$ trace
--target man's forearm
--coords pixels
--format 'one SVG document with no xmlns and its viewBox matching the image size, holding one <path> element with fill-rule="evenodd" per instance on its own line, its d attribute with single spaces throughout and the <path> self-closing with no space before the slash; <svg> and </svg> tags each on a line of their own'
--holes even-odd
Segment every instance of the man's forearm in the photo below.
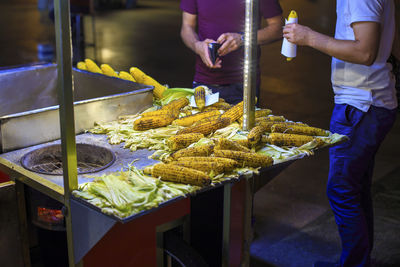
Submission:
<svg viewBox="0 0 400 267">
<path fill-rule="evenodd" d="M 270 43 L 281 39 L 282 37 L 282 29 L 283 23 L 281 15 L 267 20 L 267 26 L 257 31 L 257 41 L 258 45 L 262 45 Z"/>
<path fill-rule="evenodd" d="M 181 30 L 181 37 L 185 45 L 195 52 L 197 55 L 197 52 L 196 43 L 199 42 L 199 38 L 198 35 L 192 27 L 188 26 L 183 26 Z"/>
<path fill-rule="evenodd" d="M 359 41 L 355 40 L 339 40 L 314 31 L 310 31 L 309 40 L 308 39 L 307 45 L 333 57 L 337 58 L 341 60 L 358 64 L 370 65 L 373 64 L 376 55 L 372 53 L 369 53 L 360 47 Z"/>
</svg>

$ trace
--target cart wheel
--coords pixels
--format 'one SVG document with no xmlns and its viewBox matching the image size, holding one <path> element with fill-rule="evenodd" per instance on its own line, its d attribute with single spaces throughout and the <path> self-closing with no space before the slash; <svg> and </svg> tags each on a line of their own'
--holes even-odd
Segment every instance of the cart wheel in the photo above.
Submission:
<svg viewBox="0 0 400 267">
<path fill-rule="evenodd" d="M 164 233 L 164 251 L 174 259 L 178 263 L 182 266 L 193 267 L 204 267 L 208 266 L 204 259 L 200 256 L 196 250 L 195 250 L 186 242 L 180 237 L 172 231 L 169 231 Z"/>
</svg>

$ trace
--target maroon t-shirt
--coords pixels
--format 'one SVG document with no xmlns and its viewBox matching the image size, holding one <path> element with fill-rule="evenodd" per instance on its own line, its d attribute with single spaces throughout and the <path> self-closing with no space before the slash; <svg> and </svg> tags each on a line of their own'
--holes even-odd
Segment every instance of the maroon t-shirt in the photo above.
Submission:
<svg viewBox="0 0 400 267">
<path fill-rule="evenodd" d="M 245 0 L 181 0 L 180 6 L 183 11 L 192 14 L 197 15 L 198 35 L 200 40 L 209 39 L 217 40 L 221 34 L 231 32 L 244 32 L 245 24 Z M 224 84 L 241 83 L 243 79 L 243 64 L 244 56 L 242 48 L 228 54 L 222 58 L 222 68 L 218 69 L 210 69 L 204 64 L 198 55 L 196 61 L 194 81 L 209 84 Z M 259 0 L 259 4 L 260 18 L 270 18 L 283 14 L 278 0 Z"/>
</svg>

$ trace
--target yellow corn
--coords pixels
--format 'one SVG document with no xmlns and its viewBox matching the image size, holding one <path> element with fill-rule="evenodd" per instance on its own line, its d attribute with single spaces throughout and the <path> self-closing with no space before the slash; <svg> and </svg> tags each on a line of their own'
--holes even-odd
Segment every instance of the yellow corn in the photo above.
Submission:
<svg viewBox="0 0 400 267">
<path fill-rule="evenodd" d="M 266 129 L 266 127 L 262 125 L 258 125 L 258 126 L 253 127 L 250 131 L 247 137 L 248 141 L 248 144 L 253 147 L 254 146 L 256 146 L 260 141 L 263 133 L 265 133 Z"/>
<path fill-rule="evenodd" d="M 204 118 L 194 123 L 193 126 L 195 125 L 202 124 L 208 122 L 214 121 L 218 119 L 220 117 L 220 113 L 219 115 L 212 116 Z"/>
<path fill-rule="evenodd" d="M 242 101 L 226 111 L 225 113 L 221 115 L 221 118 L 229 118 L 230 120 L 230 124 L 237 120 L 241 117 L 243 116 L 243 101 Z"/>
<path fill-rule="evenodd" d="M 202 119 L 211 117 L 215 116 L 220 115 L 220 112 L 217 110 L 213 110 L 215 111 L 202 112 L 180 118 L 174 121 L 173 124 L 188 127 L 186 126 L 190 126 L 194 123 Z"/>
<path fill-rule="evenodd" d="M 223 164 L 216 162 L 210 162 L 202 161 L 204 162 L 194 161 L 172 161 L 171 164 L 184 167 L 190 168 L 204 172 L 208 174 L 212 172 L 216 175 L 224 172 L 225 168 Z"/>
<path fill-rule="evenodd" d="M 207 107 L 208 108 L 212 108 L 222 110 L 227 110 L 231 108 L 232 107 L 229 103 L 223 102 L 218 102 L 216 103 L 215 103 Z"/>
<path fill-rule="evenodd" d="M 212 154 L 214 146 L 209 144 L 205 144 L 207 145 L 199 145 L 182 149 L 175 152 L 170 155 L 173 159 L 177 159 L 183 157 L 187 157 L 208 156 Z"/>
<path fill-rule="evenodd" d="M 187 127 L 179 131 L 178 130 L 177 136 L 178 134 L 193 133 L 201 133 L 205 135 L 207 135 L 217 130 L 225 127 L 229 125 L 231 123 L 230 122 L 229 118 L 218 118 L 217 120 L 208 122 L 205 122 L 201 124 L 197 124 L 189 127 Z"/>
<path fill-rule="evenodd" d="M 249 144 L 247 139 L 239 139 L 235 140 L 231 140 L 234 142 L 238 144 L 247 148 L 249 148 Z"/>
<path fill-rule="evenodd" d="M 135 82 L 137 81 L 133 78 L 133 76 L 127 72 L 123 71 L 120 71 L 119 74 L 119 78 L 130 81 Z"/>
<path fill-rule="evenodd" d="M 199 140 L 204 137 L 204 135 L 200 133 L 188 133 L 190 134 L 185 134 L 173 136 L 168 139 L 167 142 L 168 145 L 170 149 L 175 151 L 180 149 L 185 148 L 191 144 L 196 142 Z"/>
<path fill-rule="evenodd" d="M 188 105 L 189 104 L 189 100 L 185 97 L 180 97 L 182 98 L 175 99 L 170 102 L 161 108 L 164 109 L 179 110 L 184 107 Z"/>
<path fill-rule="evenodd" d="M 143 117 L 135 120 L 134 123 L 134 130 L 142 130 L 140 131 L 157 128 L 169 125 L 174 119 L 173 117 L 167 116 L 151 116 L 149 117 Z"/>
<path fill-rule="evenodd" d="M 290 125 L 305 126 L 309 126 L 307 125 L 302 123 L 290 122 L 280 122 L 270 121 L 260 120 L 256 119 L 256 126 L 261 125 L 265 127 L 265 132 L 271 132 L 271 127 L 274 125 L 278 125 L 276 124 L 283 125 Z"/>
<path fill-rule="evenodd" d="M 77 68 L 81 70 L 86 70 L 87 71 L 88 70 L 85 62 L 81 61 L 77 63 Z"/>
<path fill-rule="evenodd" d="M 171 164 L 158 163 L 151 167 L 146 167 L 143 173 L 150 174 L 154 177 L 161 177 L 161 180 L 187 184 L 202 186 L 208 185 L 212 182 L 208 175 L 201 171 L 196 170 Z"/>
<path fill-rule="evenodd" d="M 142 71 L 139 68 L 133 67 L 130 68 L 130 73 L 138 83 L 142 83 L 148 85 L 154 86 L 153 95 L 154 93 L 155 98 L 160 99 L 162 98 L 163 94 L 166 89 L 167 88 L 156 81 L 156 80 L 151 77 L 147 75 Z"/>
<path fill-rule="evenodd" d="M 87 67 L 87 70 L 94 73 L 98 73 L 103 74 L 101 69 L 99 68 L 95 62 L 90 59 L 85 59 L 85 63 Z"/>
<path fill-rule="evenodd" d="M 179 114 L 179 112 L 178 110 L 164 109 L 158 109 L 158 110 L 146 112 L 141 114 L 142 117 L 162 116 L 169 116 L 175 119 Z"/>
<path fill-rule="evenodd" d="M 260 117 L 256 118 L 256 122 L 271 122 L 269 121 L 278 122 L 284 122 L 287 120 L 282 116 L 269 115 L 269 116 L 264 117 Z"/>
<path fill-rule="evenodd" d="M 221 138 L 217 140 L 217 144 L 214 149 L 217 150 L 232 150 L 237 151 L 250 152 L 250 149 L 237 143 L 238 142 L 231 141 L 225 138 Z"/>
<path fill-rule="evenodd" d="M 198 108 L 202 111 L 205 106 L 205 88 L 202 86 L 197 86 L 194 91 L 194 96 L 195 102 Z"/>
<path fill-rule="evenodd" d="M 298 147 L 303 145 L 313 140 L 314 138 L 315 137 L 304 135 L 292 134 L 274 133 L 270 133 L 265 139 L 263 136 L 263 140 L 271 144 L 279 146 L 294 146 Z"/>
<path fill-rule="evenodd" d="M 197 157 L 191 157 L 187 156 L 189 157 L 181 157 L 177 159 L 177 162 L 214 162 L 224 166 L 223 172 L 227 172 L 231 171 L 235 168 L 239 166 L 239 163 L 236 161 L 232 159 L 225 158 L 219 157 L 205 157 L 201 156 Z"/>
<path fill-rule="evenodd" d="M 235 151 L 229 150 L 215 150 L 213 154 L 217 157 L 223 157 L 233 159 L 239 162 L 242 166 L 253 167 L 267 167 L 272 165 L 273 163 L 273 158 L 268 156 L 250 152 Z"/>
<path fill-rule="evenodd" d="M 101 66 L 100 67 L 104 75 L 106 75 L 112 77 L 118 77 L 118 75 L 113 69 L 110 65 L 106 64 L 101 64 Z"/>
<path fill-rule="evenodd" d="M 272 110 L 268 109 L 259 109 L 261 110 L 256 110 L 255 113 L 255 118 L 264 117 L 265 117 L 271 114 L 272 112 Z"/>
<path fill-rule="evenodd" d="M 328 136 L 329 134 L 326 130 L 314 127 L 306 126 L 288 125 L 284 125 L 276 124 L 271 127 L 271 131 L 272 133 L 276 132 L 292 134 L 297 134 L 315 136 Z"/>
</svg>

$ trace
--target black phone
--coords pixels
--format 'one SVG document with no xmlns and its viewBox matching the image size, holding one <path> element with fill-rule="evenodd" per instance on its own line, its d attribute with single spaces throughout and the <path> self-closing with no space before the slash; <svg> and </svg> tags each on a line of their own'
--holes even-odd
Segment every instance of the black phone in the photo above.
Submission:
<svg viewBox="0 0 400 267">
<path fill-rule="evenodd" d="M 215 62 L 218 57 L 218 50 L 221 46 L 221 44 L 217 43 L 209 43 L 208 45 L 210 58 L 213 64 L 215 64 Z"/>
</svg>

